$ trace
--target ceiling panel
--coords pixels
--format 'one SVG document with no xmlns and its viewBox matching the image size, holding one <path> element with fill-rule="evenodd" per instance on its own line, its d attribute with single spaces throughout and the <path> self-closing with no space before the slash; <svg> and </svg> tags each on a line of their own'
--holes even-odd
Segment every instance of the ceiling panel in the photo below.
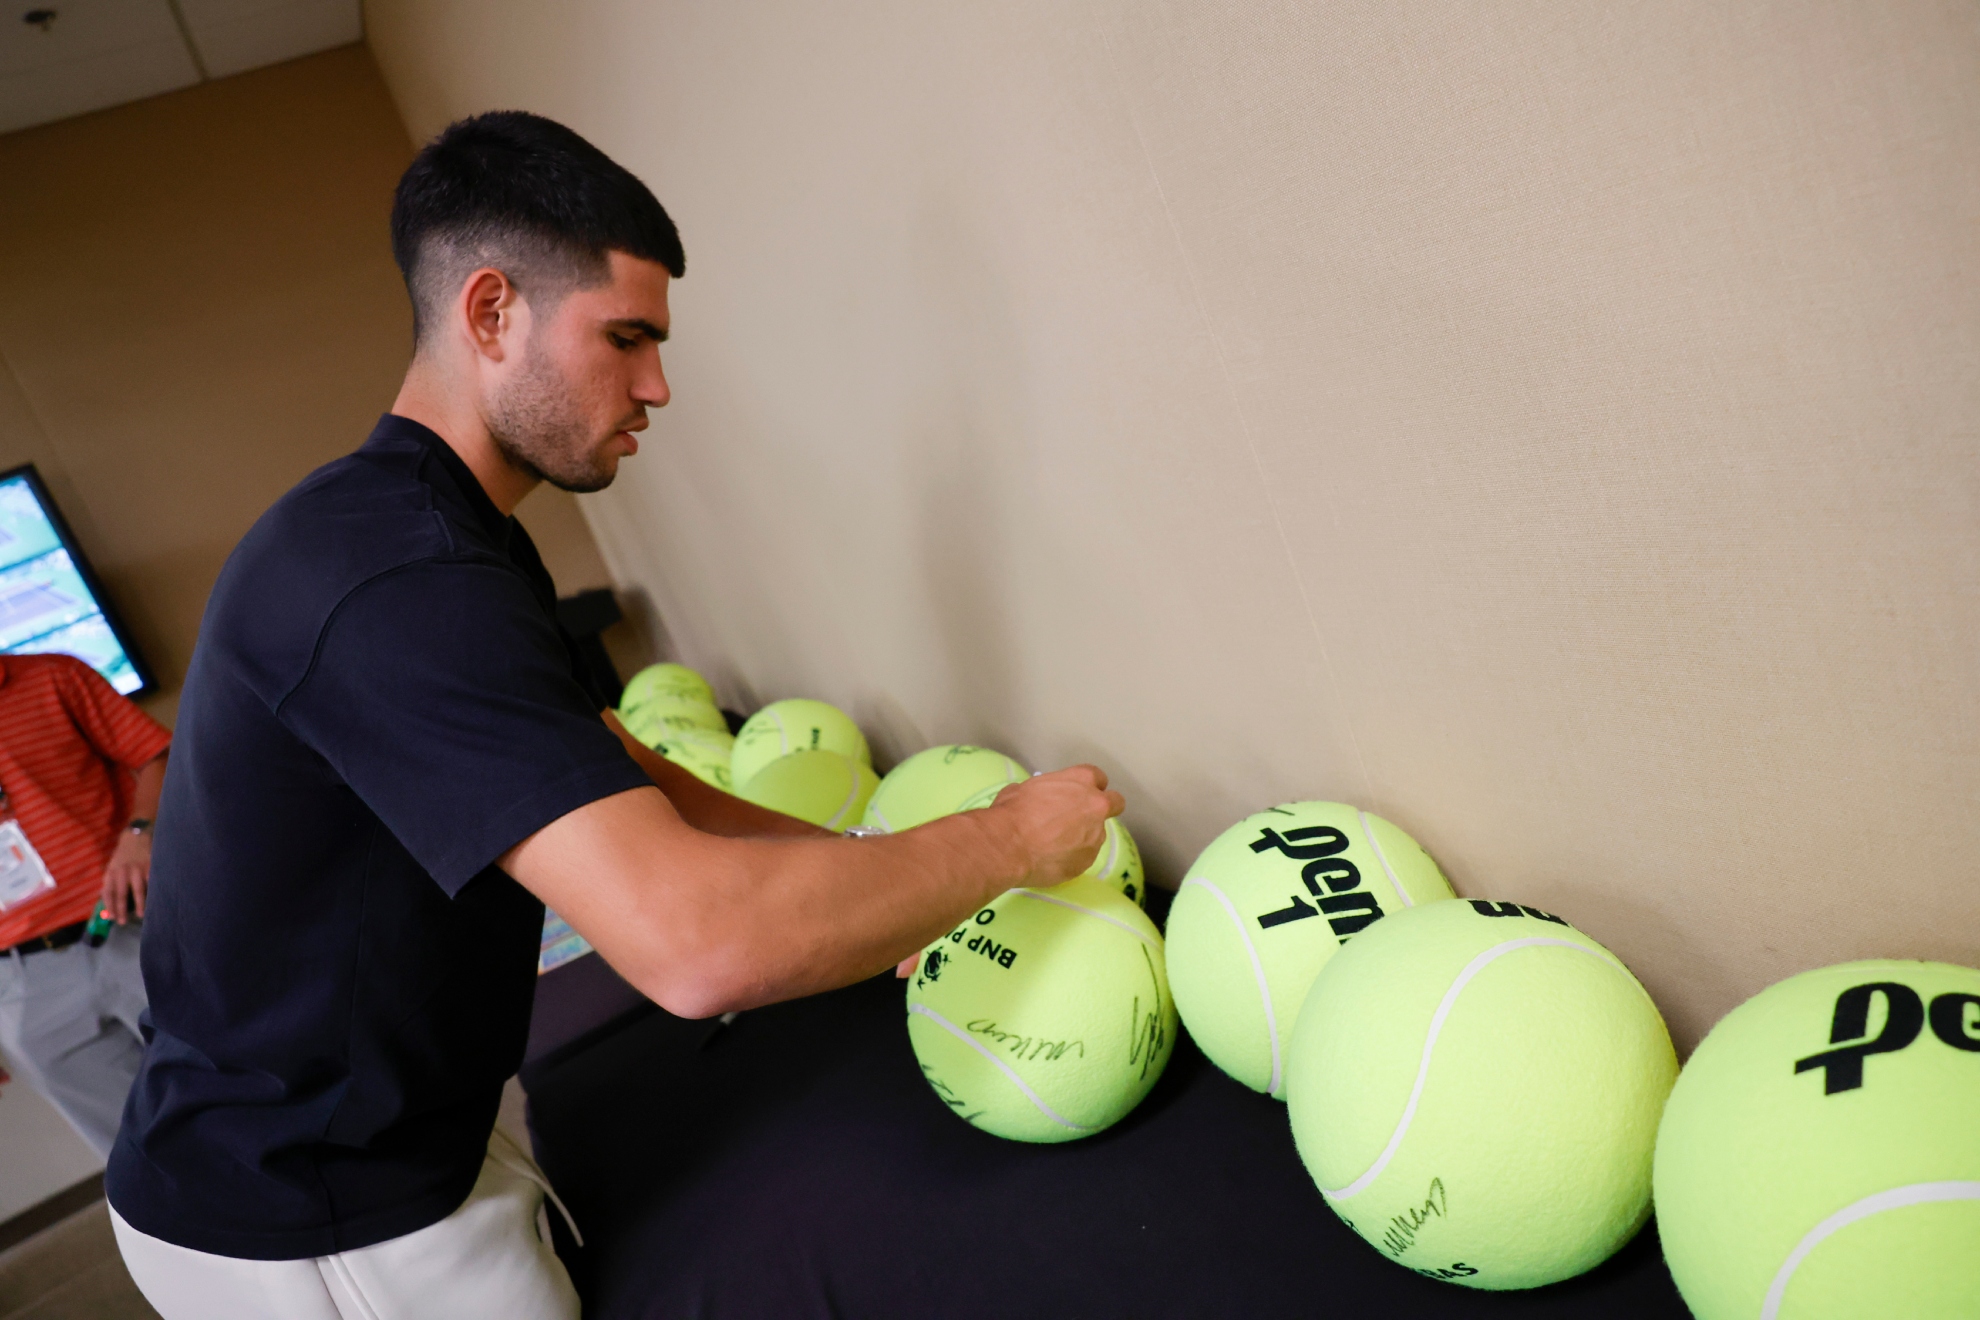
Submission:
<svg viewBox="0 0 1980 1320">
<path fill-rule="evenodd" d="M 14 76 L 27 71 L 54 68 L 109 55 L 122 50 L 176 38 L 177 28 L 168 0 L 67 0 L 61 3 L 35 4 L 16 1 L 0 11 L 7 21 L 0 22 L 0 76 Z M 41 23 L 28 23 L 23 16 L 37 12 L 51 16 Z"/>
<path fill-rule="evenodd" d="M 63 118 L 187 86 L 199 81 L 199 71 L 186 46 L 167 0 L 69 0 L 37 5 L 17 2 L 0 11 L 0 133 Z M 22 14 L 36 8 L 53 10 L 56 16 L 43 26 L 22 22 Z"/>
<path fill-rule="evenodd" d="M 0 133 L 58 120 L 362 40 L 361 0 L 176 0 L 58 0 L 0 0 Z M 38 11 L 53 14 L 46 22 L 27 23 L 23 16 Z"/>
<path fill-rule="evenodd" d="M 357 41 L 362 37 L 360 0 L 194 0 L 180 0 L 180 9 L 209 77 L 221 77 Z"/>
</svg>

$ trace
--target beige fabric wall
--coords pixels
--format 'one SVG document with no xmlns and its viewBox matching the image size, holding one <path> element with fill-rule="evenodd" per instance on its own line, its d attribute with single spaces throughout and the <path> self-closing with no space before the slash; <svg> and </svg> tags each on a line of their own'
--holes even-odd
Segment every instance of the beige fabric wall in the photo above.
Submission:
<svg viewBox="0 0 1980 1320">
<path fill-rule="evenodd" d="M 31 460 L 41 469 L 163 686 L 150 709 L 170 721 L 210 585 L 234 544 L 266 506 L 314 467 L 356 447 L 393 398 L 409 352 L 410 314 L 388 247 L 390 194 L 413 149 L 366 49 L 355 46 L 65 122 L 0 137 L 0 468 Z M 610 580 L 568 495 L 535 495 L 521 510 L 566 591 Z"/>
<path fill-rule="evenodd" d="M 1668 2 L 1634 6 L 1021 0 L 995 5 L 370 0 L 369 39 L 416 137 L 474 109 L 521 105 L 563 118 L 648 178 L 682 224 L 689 255 L 668 362 L 677 398 L 616 488 L 585 503 L 616 575 L 651 594 L 677 647 L 739 701 L 805 693 L 848 706 L 894 756 L 933 741 L 985 740 L 1040 766 L 1092 757 L 1128 790 L 1131 822 L 1167 881 L 1220 827 L 1270 802 L 1315 795 L 1363 802 L 1412 830 L 1468 891 L 1557 909 L 1610 944 L 1643 974 L 1686 1043 L 1741 998 L 1794 969 L 1875 953 L 1980 962 L 1980 477 L 1980 28 L 1966 3 Z"/>
</svg>

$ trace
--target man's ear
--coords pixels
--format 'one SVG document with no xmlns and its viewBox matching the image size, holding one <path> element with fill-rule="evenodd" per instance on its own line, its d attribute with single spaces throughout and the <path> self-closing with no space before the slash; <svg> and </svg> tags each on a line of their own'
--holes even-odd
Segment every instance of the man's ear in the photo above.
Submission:
<svg viewBox="0 0 1980 1320">
<path fill-rule="evenodd" d="M 498 362 L 504 359 L 506 346 L 515 341 L 521 309 L 521 294 L 502 271 L 492 267 L 483 267 L 472 272 L 463 285 L 458 306 L 462 326 L 474 352 L 490 361 Z"/>
</svg>

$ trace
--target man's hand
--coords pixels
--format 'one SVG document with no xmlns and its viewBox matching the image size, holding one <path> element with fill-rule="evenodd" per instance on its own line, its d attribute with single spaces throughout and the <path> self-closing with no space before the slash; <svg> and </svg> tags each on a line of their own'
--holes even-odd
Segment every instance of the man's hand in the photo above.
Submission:
<svg viewBox="0 0 1980 1320">
<path fill-rule="evenodd" d="M 108 912 L 119 925 L 127 924 L 129 918 L 144 918 L 152 851 L 150 835 L 125 832 L 120 837 L 104 875 L 100 909 Z"/>
<path fill-rule="evenodd" d="M 126 830 L 120 834 L 105 872 L 98 911 L 106 912 L 120 925 L 144 917 L 152 855 L 152 841 L 149 833 L 134 833 Z M 132 820 L 152 821 L 156 818 L 170 751 L 160 754 L 137 771 L 131 805 Z"/>
<path fill-rule="evenodd" d="M 1105 840 L 1105 820 L 1123 813 L 1123 795 L 1108 789 L 1108 776 L 1096 766 L 1083 764 L 1036 776 L 1005 788 L 987 810 L 1010 818 L 1035 865 L 1023 883 L 1029 887 L 1048 887 L 1080 875 L 1094 860 Z"/>
<path fill-rule="evenodd" d="M 1024 882 L 1026 886 L 1049 887 L 1082 874 L 1091 865 L 1105 839 L 1105 820 L 1124 811 L 1123 795 L 1108 789 L 1107 775 L 1094 765 L 1080 765 L 1026 779 L 1002 790 L 989 810 L 1007 813 L 1013 820 L 1031 855 L 1041 860 Z M 903 960 L 895 969 L 897 979 L 912 975 L 921 954 L 916 953 Z"/>
</svg>

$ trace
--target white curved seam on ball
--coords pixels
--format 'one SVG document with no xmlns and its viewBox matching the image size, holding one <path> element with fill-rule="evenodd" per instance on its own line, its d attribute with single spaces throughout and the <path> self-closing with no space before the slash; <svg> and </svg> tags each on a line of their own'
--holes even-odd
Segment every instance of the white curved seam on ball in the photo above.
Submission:
<svg viewBox="0 0 1980 1320">
<path fill-rule="evenodd" d="M 1271 1054 L 1271 1074 L 1267 1095 L 1277 1095 L 1282 1079 L 1282 1067 L 1280 1043 L 1272 1000 L 1260 957 L 1232 901 L 1214 884 L 1199 877 L 1185 879 L 1180 889 L 1193 884 L 1201 886 L 1211 893 L 1227 913 L 1245 948 L 1251 964 L 1265 1017 Z"/>
<path fill-rule="evenodd" d="M 1389 880 L 1405 907 L 1414 907 L 1413 901 L 1404 888 L 1376 838 L 1369 821 L 1369 813 L 1363 810 L 1358 812 L 1360 822 L 1368 842 Z"/>
<path fill-rule="evenodd" d="M 1905 1185 L 1868 1196 L 1829 1216 L 1809 1231 L 1781 1265 L 1765 1297 L 1759 1320 L 1776 1320 L 1788 1286 L 1799 1265 L 1826 1239 L 1845 1227 L 1883 1211 L 1939 1202 L 1962 1200 L 1980 1200 L 1980 1181 L 1945 1181 Z"/>
<path fill-rule="evenodd" d="M 869 802 L 868 809 L 882 830 L 890 835 L 894 830 L 882 811 L 875 805 Z"/>
<path fill-rule="evenodd" d="M 1447 989 L 1432 1018 L 1409 1099 L 1387 1144 L 1367 1171 L 1342 1189 L 1321 1189 L 1328 1198 L 1348 1199 L 1363 1191 L 1378 1178 L 1399 1148 L 1412 1121 L 1426 1083 L 1433 1051 L 1443 1024 L 1465 986 L 1488 965 L 1499 958 L 1523 948 L 1552 946 L 1564 948 L 1595 957 L 1629 976 L 1627 969 L 1613 959 L 1584 945 L 1552 937 L 1528 937 L 1499 944 L 1475 956 L 1458 975 Z"/>
<path fill-rule="evenodd" d="M 1110 874 L 1118 857 L 1118 837 L 1114 830 L 1109 829 L 1104 832 L 1104 842 L 1102 850 L 1104 863 L 1100 857 L 1096 857 L 1096 862 L 1100 863 L 1096 872 L 1094 866 L 1087 869 L 1102 878 Z"/>
<path fill-rule="evenodd" d="M 778 730 L 780 741 L 780 755 L 786 755 L 790 753 L 789 734 L 785 727 L 780 713 L 772 712 L 772 720 Z"/>
<path fill-rule="evenodd" d="M 824 827 L 829 829 L 838 830 L 841 822 L 853 805 L 859 793 L 860 779 L 855 764 L 848 793 L 838 810 L 825 822 Z"/>
<path fill-rule="evenodd" d="M 924 1004 L 909 1004 L 909 1012 L 927 1017 L 978 1053 L 1004 1074 L 1006 1078 L 1026 1096 L 1043 1115 L 1071 1130 L 1085 1132 L 1099 1129 L 1075 1123 L 1057 1113 L 1006 1063 L 979 1041 L 968 1035 L 966 1031 Z"/>
<path fill-rule="evenodd" d="M 1070 901 L 1027 888 L 1019 888 L 1011 892 L 1018 895 L 1061 906 L 1113 925 L 1160 952 L 1160 947 L 1144 933 L 1121 920 Z"/>
</svg>

